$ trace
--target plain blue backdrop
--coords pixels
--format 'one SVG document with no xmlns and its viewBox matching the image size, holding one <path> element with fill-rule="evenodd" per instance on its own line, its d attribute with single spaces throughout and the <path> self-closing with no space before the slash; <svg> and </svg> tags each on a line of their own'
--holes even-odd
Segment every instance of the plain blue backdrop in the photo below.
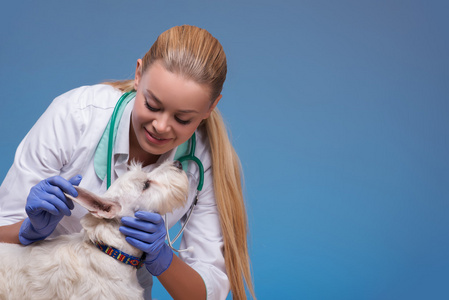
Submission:
<svg viewBox="0 0 449 300">
<path fill-rule="evenodd" d="M 3 1 L 0 10 L 0 178 L 3 179 L 12 163 L 16 147 L 55 96 L 81 85 L 94 84 L 109 79 L 132 78 L 137 59 L 143 56 L 160 33 L 173 25 L 191 24 L 206 28 L 221 41 L 227 54 L 229 72 L 219 107 L 227 121 L 244 169 L 250 233 L 250 248 L 256 293 L 259 299 L 449 299 L 449 135 L 449 6 L 447 1 L 191 1 Z M 158 284 L 154 292 L 154 298 L 167 299 L 167 295 Z"/>
</svg>

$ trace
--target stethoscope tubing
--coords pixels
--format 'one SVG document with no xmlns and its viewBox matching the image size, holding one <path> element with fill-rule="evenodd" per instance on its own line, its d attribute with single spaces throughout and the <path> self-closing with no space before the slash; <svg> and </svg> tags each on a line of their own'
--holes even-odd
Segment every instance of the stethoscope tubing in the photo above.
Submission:
<svg viewBox="0 0 449 300">
<path fill-rule="evenodd" d="M 196 205 L 198 201 L 198 194 L 202 189 L 204 181 L 204 168 L 200 160 L 194 155 L 196 148 L 196 136 L 195 132 L 190 139 L 190 150 L 188 154 L 177 159 L 180 163 L 190 160 L 197 164 L 199 173 L 199 181 L 194 201 L 189 208 L 186 219 L 180 230 L 173 240 L 171 240 L 169 234 L 167 214 L 165 214 L 165 223 L 167 235 L 167 241 L 169 246 L 173 251 L 178 252 L 193 251 L 192 247 L 185 249 L 180 249 L 178 250 L 173 247 L 173 243 L 180 237 L 189 221 Z M 125 93 L 121 96 L 116 105 L 111 116 L 109 131 L 107 155 L 106 172 L 106 181 L 108 190 L 112 181 L 112 158 L 113 154 L 115 126 L 120 108 L 126 100 L 127 96 L 135 91 L 132 91 Z"/>
</svg>

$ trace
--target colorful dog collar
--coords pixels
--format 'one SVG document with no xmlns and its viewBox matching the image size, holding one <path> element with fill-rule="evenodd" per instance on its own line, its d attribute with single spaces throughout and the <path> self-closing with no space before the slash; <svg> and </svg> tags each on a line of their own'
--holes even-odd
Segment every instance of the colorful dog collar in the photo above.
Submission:
<svg viewBox="0 0 449 300">
<path fill-rule="evenodd" d="M 125 253 L 113 247 L 103 244 L 99 242 L 95 242 L 96 247 L 108 255 L 124 263 L 132 266 L 137 268 L 137 269 L 141 268 L 144 263 L 143 261 L 143 257 L 141 258 L 135 257 Z"/>
</svg>

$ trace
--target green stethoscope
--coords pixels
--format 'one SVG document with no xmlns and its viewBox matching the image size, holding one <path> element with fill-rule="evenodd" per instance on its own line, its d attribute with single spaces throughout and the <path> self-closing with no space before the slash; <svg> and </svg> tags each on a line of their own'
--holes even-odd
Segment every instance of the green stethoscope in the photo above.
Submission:
<svg viewBox="0 0 449 300">
<path fill-rule="evenodd" d="M 135 96 L 136 92 L 133 90 L 122 95 L 118 101 L 114 109 L 110 120 L 102 136 L 95 152 L 94 163 L 95 171 L 100 178 L 106 178 L 107 189 L 109 189 L 111 182 L 113 149 L 119 123 L 126 106 Z M 199 181 L 196 192 L 195 198 L 192 204 L 186 214 L 186 220 L 178 233 L 172 241 L 169 235 L 167 215 L 165 215 L 165 222 L 167 234 L 167 240 L 168 244 L 172 250 L 178 252 L 191 251 L 191 249 L 186 249 L 178 250 L 173 247 L 173 243 L 180 237 L 190 219 L 194 209 L 198 201 L 198 194 L 202 189 L 204 181 L 204 169 L 200 160 L 194 155 L 196 146 L 196 137 L 195 132 L 190 139 L 178 147 L 174 159 L 180 161 L 184 171 L 187 171 L 188 163 L 189 159 L 197 164 L 199 172 Z M 106 156 L 104 155 L 106 151 Z"/>
</svg>

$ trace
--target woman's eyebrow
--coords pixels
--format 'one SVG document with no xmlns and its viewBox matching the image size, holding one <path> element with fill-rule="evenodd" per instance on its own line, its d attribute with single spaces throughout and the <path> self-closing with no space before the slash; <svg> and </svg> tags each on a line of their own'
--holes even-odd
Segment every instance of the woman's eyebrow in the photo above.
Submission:
<svg viewBox="0 0 449 300">
<path fill-rule="evenodd" d="M 153 99 L 155 101 L 160 105 L 164 104 L 160 101 L 149 89 L 146 89 L 147 92 Z M 194 110 L 180 110 L 177 112 L 182 113 L 186 113 L 184 114 L 193 113 L 199 113 L 198 111 Z"/>
<path fill-rule="evenodd" d="M 162 102 L 148 89 L 146 90 L 149 95 L 157 102 L 159 103 L 157 104 L 162 104 Z"/>
</svg>

